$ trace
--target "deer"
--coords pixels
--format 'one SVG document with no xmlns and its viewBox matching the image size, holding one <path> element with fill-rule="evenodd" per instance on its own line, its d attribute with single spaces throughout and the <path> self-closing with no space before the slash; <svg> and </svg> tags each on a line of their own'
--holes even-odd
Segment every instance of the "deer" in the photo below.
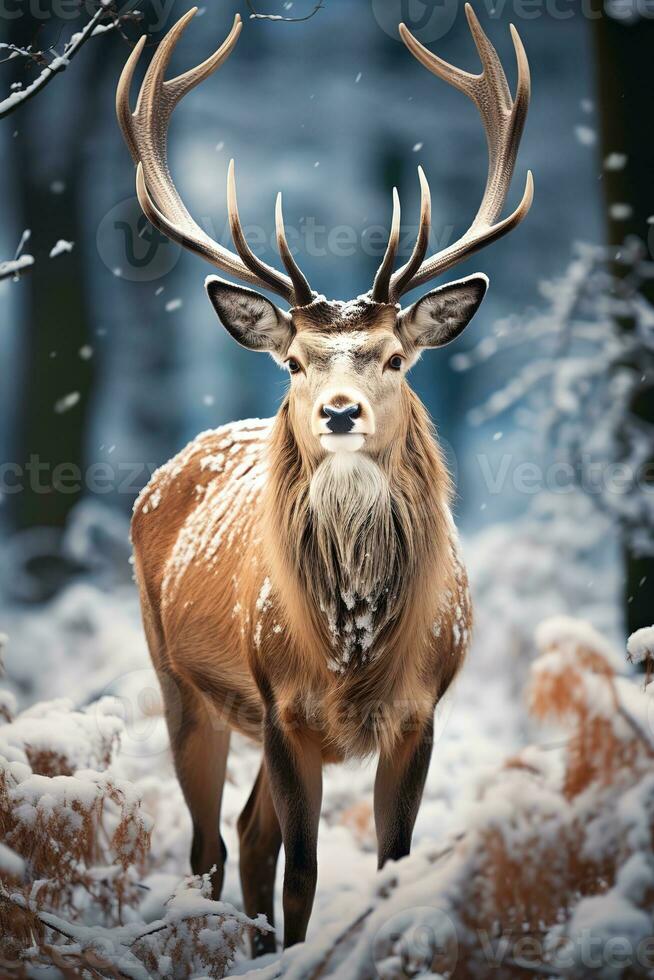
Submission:
<svg viewBox="0 0 654 980">
<path fill-rule="evenodd" d="M 389 239 L 370 291 L 350 301 L 328 300 L 310 287 L 287 242 L 280 193 L 275 206 L 276 238 L 285 273 L 264 262 L 249 247 L 239 215 L 233 159 L 227 171 L 227 207 L 234 252 L 214 240 L 192 218 L 174 184 L 167 161 L 167 131 L 172 112 L 182 98 L 226 62 L 243 28 L 238 14 L 224 43 L 205 62 L 167 81 L 164 76 L 172 53 L 197 8 L 185 13 L 160 43 L 143 78 L 136 109 L 130 108 L 130 89 L 145 40 L 138 41 L 120 76 L 116 99 L 118 119 L 136 168 L 136 190 L 142 211 L 159 231 L 240 283 L 210 275 L 205 283 L 210 303 L 233 340 L 250 351 L 267 352 L 289 374 L 288 387 L 274 419 L 233 422 L 201 434 L 154 474 L 135 502 L 131 534 L 145 635 L 162 692 L 175 770 L 192 819 L 191 867 L 195 874 L 210 874 L 213 896 L 220 897 L 227 851 L 220 833 L 220 813 L 231 732 L 245 736 L 261 747 L 261 762 L 254 786 L 237 823 L 243 903 L 247 915 L 265 914 L 272 931 L 253 936 L 254 955 L 275 951 L 274 885 L 279 852 L 284 845 L 283 947 L 304 941 L 316 890 L 318 833 L 324 766 L 354 759 L 376 759 L 373 806 L 378 868 L 407 856 L 432 754 L 435 709 L 463 664 L 470 641 L 472 616 L 467 577 L 451 512 L 453 489 L 434 426 L 406 376 L 425 350 L 442 348 L 460 335 L 480 307 L 489 282 L 481 273 L 438 286 L 402 309 L 400 299 L 512 230 L 526 217 L 534 197 L 531 170 L 518 208 L 502 219 L 530 99 L 529 64 L 517 30 L 510 26 L 517 64 L 517 86 L 513 97 L 498 55 L 468 4 L 466 16 L 483 68 L 475 75 L 442 61 L 400 23 L 400 38 L 422 66 L 467 96 L 479 110 L 487 141 L 489 173 L 475 219 L 461 237 L 430 256 L 431 201 L 428 181 L 420 167 L 421 204 L 415 247 L 399 268 L 400 202 L 395 188 Z M 286 310 L 252 287 L 282 297 Z"/>
</svg>

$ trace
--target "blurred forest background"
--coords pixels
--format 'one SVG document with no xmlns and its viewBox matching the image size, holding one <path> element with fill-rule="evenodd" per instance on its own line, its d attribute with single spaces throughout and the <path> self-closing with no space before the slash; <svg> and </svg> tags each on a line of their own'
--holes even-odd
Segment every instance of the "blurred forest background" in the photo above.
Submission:
<svg viewBox="0 0 654 980">
<path fill-rule="evenodd" d="M 133 170 L 114 118 L 115 83 L 134 40 L 146 30 L 154 42 L 189 6 L 177 0 L 109 8 L 95 35 L 43 91 L 25 102 L 15 98 L 98 9 L 94 4 L 3 0 L 0 94 L 10 97 L 0 124 L 0 159 L 3 175 L 0 257 L 10 260 L 26 228 L 31 234 L 23 249 L 35 262 L 19 279 L 0 282 L 1 326 L 0 456 L 5 462 L 1 523 L 6 536 L 22 535 L 9 549 L 12 562 L 25 562 L 25 575 L 12 576 L 20 598 L 51 595 L 71 571 L 61 555 L 60 534 L 83 498 L 125 515 L 149 473 L 198 431 L 234 418 L 274 414 L 284 383 L 271 361 L 239 350 L 216 322 L 202 290 L 203 265 L 149 228 L 134 197 Z M 399 42 L 393 25 L 402 17 L 444 58 L 474 70 L 476 54 L 458 3 L 326 0 L 321 10 L 299 23 L 250 18 L 231 61 L 178 109 L 172 125 L 171 164 L 191 211 L 218 237 L 226 240 L 225 177 L 230 156 L 237 160 L 242 210 L 256 250 L 272 262 L 273 196 L 282 188 L 299 258 L 311 281 L 329 297 L 348 298 L 367 290 L 380 257 L 379 227 L 388 225 L 392 184 L 400 189 L 408 241 L 418 213 L 417 164 L 422 163 L 432 184 L 435 245 L 450 240 L 475 211 L 485 179 L 486 147 L 475 108 L 417 64 Z M 653 137 L 646 121 L 652 104 L 654 23 L 641 6 L 543 3 L 478 10 L 511 75 L 514 63 L 507 22 L 516 22 L 530 57 L 534 94 L 516 176 L 533 169 L 537 196 L 528 221 L 509 239 L 470 261 L 460 272 L 486 271 L 493 285 L 482 312 L 458 347 L 424 358 L 412 379 L 436 420 L 458 482 L 458 519 L 464 531 L 474 531 L 532 507 L 534 492 L 524 493 L 512 478 L 517 463 L 532 460 L 545 474 L 549 460 L 511 398 L 508 410 L 475 419 L 475 408 L 535 358 L 539 337 L 520 349 L 520 326 L 544 307 L 542 283 L 564 276 L 578 242 L 615 246 L 637 235 L 647 262 L 651 240 Z M 250 4 L 210 0 L 188 30 L 173 67 L 198 63 L 225 36 L 236 10 L 249 17 Z M 631 627 L 644 625 L 650 605 L 640 582 L 651 570 L 649 559 L 617 530 L 617 546 L 626 552 L 622 607 Z M 509 333 L 512 339 L 499 358 L 479 357 L 472 371 L 456 373 L 457 353 Z M 651 379 L 636 392 L 638 416 L 652 422 Z M 300 17 L 313 11 L 298 2 L 259 12 Z M 511 461 L 500 490 L 492 479 L 508 456 Z M 651 299 L 651 284 L 645 274 L 638 288 Z M 558 371 L 565 371 L 565 351 L 558 351 Z"/>
<path fill-rule="evenodd" d="M 415 833 L 415 853 L 379 882 L 374 873 L 373 767 L 327 772 L 320 836 L 318 893 L 308 942 L 256 977 L 372 976 L 489 976 L 482 936 L 533 940 L 532 975 L 587 977 L 587 934 L 629 940 L 630 968 L 602 976 L 644 977 L 639 950 L 654 935 L 654 700 L 637 667 L 626 668 L 624 638 L 634 664 L 654 659 L 654 237 L 654 2 L 650 0 L 476 0 L 475 9 L 515 83 L 509 22 L 516 24 L 531 62 L 533 95 L 509 206 L 518 200 L 527 167 L 535 174 L 535 202 L 519 229 L 456 271 L 488 273 L 492 287 L 473 325 L 452 347 L 425 355 L 411 379 L 435 419 L 457 485 L 456 514 L 472 585 L 476 629 L 467 666 L 436 714 L 436 748 Z M 97 954 L 99 929 L 110 961 L 102 976 L 224 976 L 250 923 L 240 912 L 236 822 L 259 765 L 258 751 L 235 737 L 222 812 L 229 854 L 224 907 L 210 901 L 200 880 L 186 881 L 191 827 L 171 763 L 158 686 L 148 663 L 131 569 L 128 524 L 133 500 L 152 472 L 202 429 L 277 411 L 287 380 L 269 358 L 240 349 L 216 320 L 202 286 L 210 267 L 159 236 L 142 216 L 134 192 L 134 169 L 114 118 L 115 83 L 134 43 L 144 31 L 150 36 L 142 62 L 190 3 L 183 0 L 0 0 L 0 658 L 6 669 L 0 701 L 0 956 L 49 966 L 62 950 L 74 966 Z M 186 97 L 171 120 L 170 160 L 175 180 L 191 212 L 213 237 L 228 243 L 225 188 L 228 161 L 236 158 L 241 216 L 255 251 L 275 265 L 273 199 L 283 189 L 287 232 L 312 285 L 331 298 L 349 299 L 369 289 L 389 227 L 392 185 L 401 191 L 405 255 L 412 246 L 419 204 L 418 163 L 432 188 L 434 250 L 457 236 L 476 212 L 486 177 L 486 141 L 474 106 L 415 62 L 396 36 L 400 19 L 440 56 L 474 72 L 479 62 L 458 0 L 321 0 L 206 0 L 175 52 L 171 75 L 202 61 L 223 41 L 237 11 L 246 23 L 235 51 L 220 72 Z M 434 948 L 452 952 L 460 951 L 461 975 L 437 965 Z M 569 726 L 556 743 L 538 733 L 544 719 Z M 575 950 L 572 968 L 554 962 L 567 943 Z M 408 948 L 411 972 L 400 972 L 398 945 Z M 526 974 L 509 959 L 498 977 Z"/>
</svg>

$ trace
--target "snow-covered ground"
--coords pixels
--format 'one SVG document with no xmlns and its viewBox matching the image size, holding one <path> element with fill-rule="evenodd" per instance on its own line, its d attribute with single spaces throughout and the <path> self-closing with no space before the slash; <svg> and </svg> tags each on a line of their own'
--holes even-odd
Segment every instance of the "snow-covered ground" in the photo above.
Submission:
<svg viewBox="0 0 654 980">
<path fill-rule="evenodd" d="M 394 928 L 404 928 L 391 900 L 385 912 L 370 913 L 376 899 L 399 878 L 403 884 L 401 909 L 409 904 L 412 919 L 434 933 L 433 915 L 442 915 L 425 900 L 425 872 L 475 821 L 480 796 L 507 759 L 535 741 L 548 765 L 556 765 L 556 745 L 529 721 L 524 691 L 535 649 L 533 630 L 542 619 L 564 613 L 584 614 L 614 642 L 619 634 L 616 575 L 594 575 L 594 589 L 587 590 L 583 569 L 583 515 L 572 510 L 568 529 L 560 515 L 546 534 L 539 522 L 526 518 L 510 527 L 496 526 L 463 543 L 476 603 L 475 639 L 466 666 L 437 713 L 435 749 L 415 833 L 412 858 L 377 875 L 372 810 L 373 767 L 356 764 L 327 768 L 318 855 L 319 873 L 317 894 L 306 946 L 253 963 L 240 951 L 231 972 L 265 979 L 281 975 L 307 978 L 316 975 L 359 976 L 355 937 L 360 917 L 369 915 L 384 949 Z M 69 533 L 68 546 L 78 559 L 88 559 L 97 543 L 96 522 L 112 529 L 114 548 L 109 572 L 101 567 L 72 583 L 46 605 L 7 605 L 2 611 L 2 629 L 8 636 L 5 657 L 8 684 L 22 708 L 34 703 L 33 718 L 49 713 L 48 725 L 56 738 L 56 705 L 45 706 L 40 702 L 67 699 L 106 726 L 107 705 L 123 719 L 124 731 L 110 772 L 131 783 L 153 821 L 152 845 L 142 886 L 147 889 L 139 907 L 124 915 L 148 922 L 165 915 L 165 904 L 189 870 L 191 824 L 172 767 L 158 689 L 141 629 L 136 588 L 129 579 L 127 550 L 120 554 L 122 525 L 109 523 L 107 514 L 82 512 Z M 239 737 L 232 742 L 221 825 L 229 855 L 223 899 L 241 908 L 236 821 L 250 791 L 259 765 L 259 750 Z M 578 566 L 565 566 L 565 547 L 577 553 Z M 278 924 L 281 917 L 281 861 L 277 884 Z M 581 529 L 575 541 L 571 528 Z M 338 973 L 340 956 L 345 973 Z"/>
</svg>

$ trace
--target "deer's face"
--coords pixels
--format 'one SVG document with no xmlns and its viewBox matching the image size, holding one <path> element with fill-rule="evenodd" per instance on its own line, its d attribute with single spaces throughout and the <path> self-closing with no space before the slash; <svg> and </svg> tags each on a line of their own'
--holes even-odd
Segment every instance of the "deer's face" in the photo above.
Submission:
<svg viewBox="0 0 654 980">
<path fill-rule="evenodd" d="M 402 383 L 413 353 L 404 347 L 395 329 L 396 312 L 392 307 L 379 308 L 367 329 L 354 323 L 351 329 L 333 329 L 332 324 L 322 327 L 311 323 L 311 319 L 299 312 L 292 318 L 297 328 L 283 361 L 290 373 L 289 416 L 297 440 L 305 453 L 367 450 L 372 453 L 381 450 L 396 433 L 400 417 L 400 399 Z M 338 317 L 336 324 L 341 327 L 343 321 Z"/>
<path fill-rule="evenodd" d="M 474 276 L 434 290 L 405 311 L 394 305 L 376 302 L 364 297 L 350 303 L 319 301 L 284 312 L 261 295 L 213 277 L 206 282 L 209 295 L 224 326 L 237 341 L 250 349 L 268 351 L 290 374 L 289 421 L 304 457 L 316 460 L 328 453 L 364 451 L 375 456 L 398 438 L 403 427 L 402 392 L 407 372 L 424 349 L 443 346 L 461 333 L 481 303 L 488 283 L 484 276 Z"/>
<path fill-rule="evenodd" d="M 227 208 L 236 253 L 209 238 L 187 212 L 172 181 L 167 159 L 167 129 L 172 111 L 181 98 L 223 63 L 236 44 L 242 25 L 239 14 L 222 46 L 200 65 L 170 80 L 164 78 L 170 55 L 197 8 L 193 8 L 172 27 L 148 68 L 134 113 L 130 108 L 129 89 L 146 36 L 136 45 L 121 74 L 116 101 L 119 123 L 137 167 L 136 183 L 139 202 L 149 220 L 170 239 L 199 254 L 231 276 L 279 294 L 292 306 L 286 313 L 259 294 L 212 277 L 207 281 L 209 296 L 223 324 L 238 342 L 251 349 L 268 351 L 291 372 L 289 407 L 294 433 L 304 452 L 315 456 L 341 450 L 377 452 L 389 444 L 398 431 L 404 374 L 423 349 L 443 346 L 462 331 L 478 308 L 488 283 L 485 277 L 473 276 L 434 290 L 403 312 L 397 303 L 401 296 L 430 281 L 519 224 L 530 210 L 534 184 L 528 172 L 522 200 L 514 212 L 500 221 L 530 100 L 529 65 L 517 31 L 511 28 L 519 75 L 513 98 L 501 62 L 468 3 L 465 12 L 482 62 L 482 72 L 474 75 L 450 65 L 424 47 L 401 23 L 398 32 L 410 52 L 430 71 L 467 95 L 479 109 L 486 131 L 490 163 L 483 198 L 472 223 L 460 238 L 428 257 L 431 220 L 431 195 L 423 169 L 418 168 L 421 191 L 419 227 L 413 250 L 405 263 L 396 269 L 402 217 L 397 189 L 393 190 L 393 209 L 388 244 L 368 295 L 350 303 L 328 302 L 314 292 L 291 252 L 285 232 L 281 195 L 276 198 L 275 219 L 277 243 L 286 274 L 265 263 L 250 249 L 239 217 L 233 159 L 227 172 Z"/>
</svg>

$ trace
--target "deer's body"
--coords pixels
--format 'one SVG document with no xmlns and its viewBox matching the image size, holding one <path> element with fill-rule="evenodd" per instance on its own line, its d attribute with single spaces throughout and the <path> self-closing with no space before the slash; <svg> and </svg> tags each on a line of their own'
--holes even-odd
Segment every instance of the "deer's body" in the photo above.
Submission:
<svg viewBox="0 0 654 980">
<path fill-rule="evenodd" d="M 248 247 L 237 211 L 233 161 L 228 170 L 228 212 L 237 255 L 211 239 L 190 217 L 173 183 L 167 161 L 166 130 L 176 102 L 226 60 L 242 29 L 239 16 L 223 45 L 206 62 L 168 81 L 163 74 L 192 10 L 163 39 L 145 75 L 135 113 L 129 108 L 129 88 L 145 39 L 137 44 L 125 67 L 117 91 L 117 115 L 137 168 L 137 194 L 145 214 L 162 232 L 232 276 L 283 296 L 291 310 L 280 309 L 264 295 L 211 276 L 206 282 L 209 297 L 224 327 L 243 347 L 270 353 L 290 374 L 288 393 L 274 421 L 236 423 L 200 436 L 154 476 L 136 504 L 132 532 L 145 629 L 162 690 L 176 769 L 193 819 L 193 872 L 213 872 L 214 895 L 220 895 L 225 854 L 218 826 L 231 730 L 262 742 L 262 765 L 239 823 L 241 881 L 247 914 L 264 913 L 272 925 L 275 865 L 284 843 L 284 944 L 289 945 L 305 938 L 316 882 L 316 850 L 324 763 L 378 754 L 374 804 L 379 866 L 407 855 L 432 751 L 434 708 L 463 662 L 470 632 L 470 604 L 451 514 L 449 479 L 426 412 L 408 384 L 407 373 L 425 349 L 442 347 L 460 334 L 482 303 L 488 283 L 482 274 L 446 284 L 401 310 L 399 298 L 516 226 L 530 210 L 533 188 L 530 174 L 517 210 L 500 221 L 529 101 L 529 64 L 513 29 L 519 79 L 513 99 L 497 55 L 468 5 L 467 16 L 484 68 L 475 76 L 442 62 L 400 25 L 401 39 L 420 62 L 469 96 L 480 112 L 487 133 L 490 167 L 482 204 L 466 234 L 429 259 L 430 193 L 422 169 L 420 226 L 412 256 L 394 272 L 400 234 L 400 207 L 396 191 L 388 246 L 370 292 L 350 302 L 327 301 L 312 290 L 288 248 L 279 196 L 276 211 L 277 240 L 287 275 L 265 263 Z M 275 949 L 274 936 L 255 936 L 255 953 Z"/>
<path fill-rule="evenodd" d="M 261 687 L 271 692 L 283 720 L 291 727 L 304 727 L 319 741 L 325 762 L 364 756 L 383 749 L 390 752 L 407 731 L 418 731 L 431 716 L 440 693 L 446 689 L 464 659 L 470 628 L 470 610 L 465 572 L 457 552 L 456 534 L 449 510 L 449 481 L 419 402 L 407 388 L 408 412 L 425 471 L 416 474 L 405 458 L 389 459 L 387 472 L 394 512 L 407 517 L 406 527 L 393 530 L 380 557 L 385 566 L 378 582 L 350 581 L 345 566 L 338 576 L 317 557 L 321 549 L 307 546 L 315 531 L 308 504 L 309 484 L 285 421 L 286 406 L 274 420 L 240 422 L 201 435 L 156 473 L 136 504 L 132 528 L 138 575 L 156 667 L 188 682 L 212 704 L 224 725 L 260 741 L 264 711 Z M 378 549 L 388 531 L 382 513 L 359 542 L 360 549 Z M 292 556 L 300 544 L 306 553 L 306 567 L 294 565 Z"/>
</svg>

